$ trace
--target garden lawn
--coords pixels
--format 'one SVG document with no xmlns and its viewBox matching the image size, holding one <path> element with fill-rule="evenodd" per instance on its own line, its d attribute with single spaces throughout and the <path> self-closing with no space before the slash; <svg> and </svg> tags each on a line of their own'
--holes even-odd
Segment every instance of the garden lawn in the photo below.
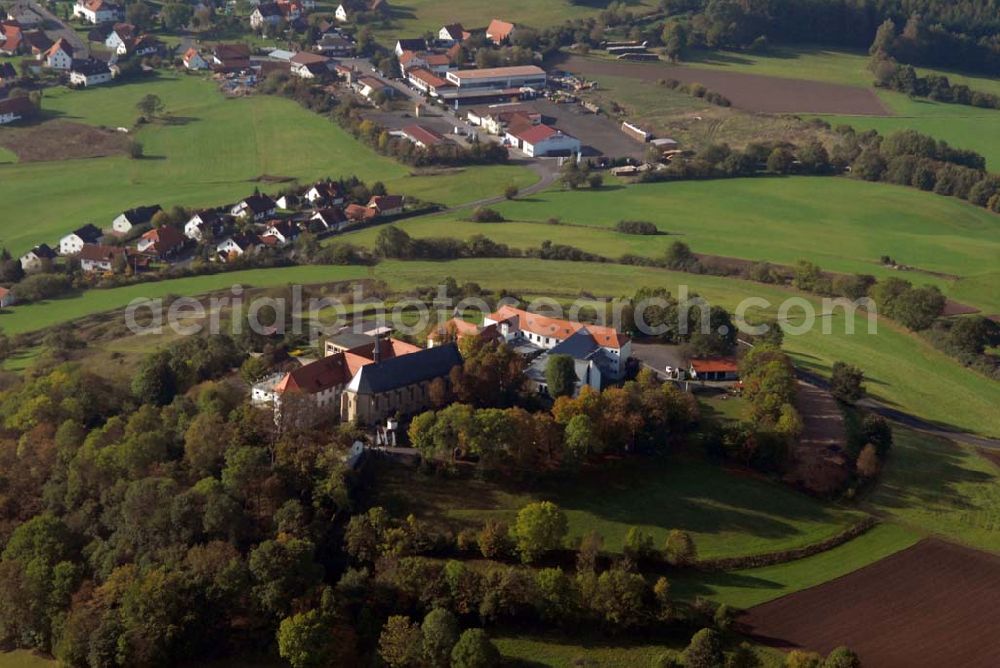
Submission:
<svg viewBox="0 0 1000 668">
<path fill-rule="evenodd" d="M 146 158 L 137 161 L 120 156 L 83 160 L 0 164 L 0 200 L 17 203 L 19 215 L 0 224 L 0 240 L 16 255 L 41 242 L 52 244 L 63 234 L 89 221 L 106 229 L 116 215 L 126 208 L 152 203 L 198 207 L 218 206 L 252 193 L 256 186 L 265 191 L 279 191 L 281 184 L 255 181 L 262 176 L 299 179 L 302 183 L 320 178 L 357 176 L 368 181 L 382 180 L 393 191 L 450 205 L 498 193 L 511 180 L 522 186 L 534 182 L 534 174 L 522 167 L 473 167 L 432 176 L 409 177 L 409 168 L 377 154 L 351 137 L 333 122 L 286 99 L 269 96 L 229 99 L 220 94 L 213 83 L 198 76 L 162 74 L 158 78 L 82 91 L 52 89 L 43 99 L 43 109 L 50 115 L 77 122 L 114 127 L 132 127 L 138 114 L 134 104 L 147 93 L 160 96 L 174 121 L 146 124 L 132 134 L 143 145 Z"/>
<path fill-rule="evenodd" d="M 385 506 L 392 516 L 405 517 L 411 512 L 431 522 L 454 530 L 470 527 L 479 530 L 486 519 L 501 519 L 513 525 L 519 509 L 536 500 L 552 500 L 567 513 L 571 540 L 594 530 L 604 537 L 604 550 L 620 552 L 629 527 L 638 526 L 652 537 L 657 548 L 661 548 L 670 529 L 682 529 L 691 533 L 701 558 L 747 555 L 799 547 L 819 542 L 855 523 L 863 516 L 859 512 L 827 505 L 785 487 L 742 474 L 729 474 L 717 466 L 695 461 L 633 459 L 602 464 L 599 470 L 584 471 L 564 480 L 544 481 L 522 486 L 513 483 L 427 476 L 408 468 L 388 466 L 380 470 L 372 504 Z"/>
<path fill-rule="evenodd" d="M 1000 470 L 970 449 L 936 437 L 897 427 L 894 445 L 877 486 L 868 498 L 866 505 L 879 515 L 887 516 L 898 522 L 982 549 L 1000 552 Z"/>
<path fill-rule="evenodd" d="M 683 241 L 695 252 L 791 265 L 801 259 L 813 260 L 825 270 L 902 277 L 916 284 L 933 283 L 949 295 L 992 313 L 1000 312 L 1000 294 L 996 289 L 997 263 L 1000 258 L 1000 216 L 960 201 L 907 188 L 837 177 L 762 178 L 613 186 L 597 191 L 548 190 L 520 201 L 507 202 L 496 206 L 511 222 L 495 224 L 472 223 L 455 214 L 410 219 L 397 224 L 414 236 L 450 236 L 464 239 L 479 233 L 517 248 L 538 247 L 544 240 L 571 245 L 612 258 L 628 253 L 651 257 L 661 256 L 673 241 Z M 612 227 L 621 219 L 649 220 L 666 234 L 642 236 L 617 233 Z M 915 268 L 959 276 L 956 281 L 917 271 L 901 273 L 880 264 L 882 254 Z M 347 237 L 365 245 L 372 243 L 379 229 L 369 229 Z M 557 218 L 570 225 L 548 225 L 550 218 Z"/>
<path fill-rule="evenodd" d="M 767 567 L 728 572 L 679 574 L 670 578 L 672 595 L 680 599 L 689 600 L 699 596 L 740 608 L 748 608 L 840 577 L 876 562 L 916 543 L 921 538 L 918 534 L 894 524 L 880 524 L 858 537 L 840 546 L 807 558 Z"/>
</svg>

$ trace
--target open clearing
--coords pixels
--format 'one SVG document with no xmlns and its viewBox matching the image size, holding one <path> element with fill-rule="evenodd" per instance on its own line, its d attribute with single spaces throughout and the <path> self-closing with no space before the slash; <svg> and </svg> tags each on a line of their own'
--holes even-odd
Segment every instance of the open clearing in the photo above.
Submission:
<svg viewBox="0 0 1000 668">
<path fill-rule="evenodd" d="M 124 134 L 79 123 L 57 120 L 22 127 L 10 128 L 0 132 L 0 144 L 15 155 L 18 163 L 70 160 L 85 158 L 92 158 L 123 154 L 128 150 L 129 140 Z"/>
<path fill-rule="evenodd" d="M 840 645 L 847 645 L 857 652 L 865 666 L 934 666 L 993 667 L 1000 652 L 1000 636 L 996 632 L 995 602 L 1000 598 L 1000 557 L 929 539 L 849 575 L 753 608 L 742 620 L 756 639 L 781 647 L 804 647 L 825 653 Z"/>
<path fill-rule="evenodd" d="M 568 71 L 599 77 L 605 75 L 633 78 L 648 82 L 671 78 L 686 83 L 699 83 L 727 97 L 735 107 L 748 111 L 768 113 L 811 113 L 886 115 L 890 113 L 873 90 L 861 87 L 824 82 L 709 69 L 694 68 L 662 62 L 658 63 L 632 62 L 571 56 L 559 64 Z"/>
<path fill-rule="evenodd" d="M 403 517 L 412 512 L 420 518 L 453 530 L 469 527 L 480 529 L 486 519 L 501 519 L 512 524 L 520 507 L 542 498 L 557 503 L 568 515 L 570 537 L 578 537 L 594 529 L 604 537 L 606 551 L 620 552 L 629 527 L 640 526 L 661 547 L 670 529 L 684 529 L 692 534 L 701 558 L 747 555 L 804 546 L 823 540 L 856 523 L 863 515 L 855 511 L 824 504 L 812 498 L 744 474 L 729 474 L 715 465 L 672 458 L 668 460 L 630 460 L 606 463 L 597 470 L 587 470 L 570 479 L 537 482 L 530 484 L 485 481 L 463 477 L 428 476 L 396 465 L 381 466 L 378 473 L 379 484 L 370 503 L 385 506 L 393 516 Z"/>
<path fill-rule="evenodd" d="M 88 90 L 54 89 L 43 98 L 44 111 L 65 121 L 108 127 L 132 127 L 137 115 L 134 104 L 146 94 L 160 95 L 173 122 L 148 124 L 131 134 L 144 145 L 146 159 L 132 160 L 120 155 L 86 160 L 0 164 L 0 201 L 18 202 L 19 217 L 0 223 L 0 238 L 15 256 L 40 242 L 54 243 L 61 235 L 90 221 L 103 229 L 124 209 L 153 203 L 194 207 L 217 206 L 250 194 L 260 174 L 280 174 L 306 182 L 323 177 L 347 177 L 355 175 L 370 182 L 381 179 L 392 190 L 429 201 L 454 204 L 498 194 L 509 182 L 523 187 L 538 180 L 533 172 L 520 166 L 472 167 L 435 176 L 410 176 L 411 169 L 362 145 L 330 120 L 306 110 L 291 100 L 268 96 L 234 99 L 223 98 L 212 82 L 197 76 L 164 74 L 154 79 Z M 42 123 L 37 131 L 45 131 L 49 123 Z M 0 129 L 0 138 L 11 129 Z"/>
</svg>

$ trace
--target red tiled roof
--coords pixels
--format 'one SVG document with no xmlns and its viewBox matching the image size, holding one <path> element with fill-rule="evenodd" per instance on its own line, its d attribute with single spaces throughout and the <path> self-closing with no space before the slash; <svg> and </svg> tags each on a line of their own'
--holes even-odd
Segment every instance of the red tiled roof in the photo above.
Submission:
<svg viewBox="0 0 1000 668">
<path fill-rule="evenodd" d="M 431 146 L 439 143 L 445 140 L 444 136 L 430 128 L 418 124 L 414 124 L 402 128 L 402 132 L 413 141 L 417 141 L 427 146 Z"/>
<path fill-rule="evenodd" d="M 560 133 L 560 131 L 550 126 L 541 124 L 537 125 L 520 126 L 511 133 L 520 140 L 529 144 L 535 144 L 556 135 Z"/>
<path fill-rule="evenodd" d="M 415 68 L 407 72 L 407 77 L 415 78 L 434 88 L 441 87 L 447 85 L 447 81 L 437 76 L 428 70 L 421 68 Z"/>
<path fill-rule="evenodd" d="M 184 244 L 186 239 L 182 233 L 172 226 L 164 225 L 162 227 L 150 230 L 142 235 L 143 239 L 151 241 L 159 252 L 164 252 Z"/>
<path fill-rule="evenodd" d="M 486 33 L 495 43 L 499 43 L 505 40 L 509 37 L 515 26 L 511 23 L 497 19 L 493 19 L 487 28 Z"/>
<path fill-rule="evenodd" d="M 540 315 L 510 306 L 503 306 L 496 312 L 490 315 L 490 319 L 499 322 L 514 320 L 517 324 L 518 329 L 543 336 L 553 337 L 564 340 L 580 329 L 585 327 L 597 343 L 603 347 L 619 348 L 631 339 L 625 334 L 621 333 L 610 327 L 574 322 Z"/>
<path fill-rule="evenodd" d="M 395 357 L 399 357 L 422 350 L 420 347 L 397 339 L 386 339 L 379 340 L 379 355 L 381 361 Z M 374 360 L 374 342 L 350 349 L 347 353 L 369 360 Z"/>
<path fill-rule="evenodd" d="M 371 208 L 352 203 L 347 206 L 344 211 L 347 218 L 353 221 L 361 221 L 370 219 L 377 216 L 377 211 Z"/>
<path fill-rule="evenodd" d="M 312 394 L 320 392 L 349 382 L 355 372 L 342 352 L 318 360 L 290 372 L 276 385 L 275 390 L 280 393 L 288 391 L 299 391 Z"/>
<path fill-rule="evenodd" d="M 403 197 L 398 195 L 385 195 L 381 196 L 372 196 L 368 204 L 368 208 L 374 208 L 380 211 L 399 208 L 403 206 Z"/>
<path fill-rule="evenodd" d="M 709 358 L 707 359 L 690 359 L 690 367 L 697 373 L 738 372 L 738 363 L 732 358 Z"/>
<path fill-rule="evenodd" d="M 125 249 L 120 247 L 95 244 L 84 244 L 79 254 L 80 259 L 98 262 L 113 261 L 116 256 L 125 253 Z"/>
</svg>

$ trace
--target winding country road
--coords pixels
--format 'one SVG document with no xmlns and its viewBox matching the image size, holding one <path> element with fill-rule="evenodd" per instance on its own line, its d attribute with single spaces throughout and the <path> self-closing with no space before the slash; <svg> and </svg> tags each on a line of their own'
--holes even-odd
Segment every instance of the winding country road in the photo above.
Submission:
<svg viewBox="0 0 1000 668">
<path fill-rule="evenodd" d="M 963 444 L 988 450 L 1000 452 L 1000 439 L 980 436 L 961 431 L 952 427 L 935 423 L 891 407 L 872 397 L 866 397 L 858 402 L 859 406 L 912 429 L 958 442 Z M 804 381 L 825 389 L 829 389 L 829 381 L 822 376 L 801 369 L 797 369 L 798 376 Z"/>
</svg>

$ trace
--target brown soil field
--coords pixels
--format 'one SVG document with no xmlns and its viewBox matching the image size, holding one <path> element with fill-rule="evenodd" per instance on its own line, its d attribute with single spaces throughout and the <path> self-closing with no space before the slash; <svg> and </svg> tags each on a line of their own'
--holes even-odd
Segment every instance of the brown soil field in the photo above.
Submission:
<svg viewBox="0 0 1000 668">
<path fill-rule="evenodd" d="M 5 128 L 0 131 L 0 145 L 17 155 L 20 162 L 38 162 L 100 157 L 125 153 L 129 145 L 129 138 L 125 134 L 88 125 L 60 120 L 52 120 L 41 123 L 17 128 Z"/>
<path fill-rule="evenodd" d="M 735 107 L 748 111 L 770 113 L 820 113 L 886 116 L 892 115 L 873 91 L 867 88 L 813 81 L 702 69 L 669 64 L 665 62 L 651 63 L 616 61 L 570 56 L 557 65 L 565 70 L 584 75 L 602 75 L 626 77 L 655 82 L 660 79 L 673 79 L 686 83 L 698 83 L 727 97 Z"/>
<path fill-rule="evenodd" d="M 1000 635 L 995 610 L 996 601 L 1000 599 L 1000 556 L 978 551 L 933 539 L 928 539 L 865 568 L 829 582 L 752 608 L 740 621 L 752 636 L 766 644 L 786 649 L 803 648 L 827 653 L 838 645 L 846 645 L 858 653 L 865 668 L 910 668 L 952 666 L 971 668 L 996 666 L 1000 652 Z"/>
</svg>

